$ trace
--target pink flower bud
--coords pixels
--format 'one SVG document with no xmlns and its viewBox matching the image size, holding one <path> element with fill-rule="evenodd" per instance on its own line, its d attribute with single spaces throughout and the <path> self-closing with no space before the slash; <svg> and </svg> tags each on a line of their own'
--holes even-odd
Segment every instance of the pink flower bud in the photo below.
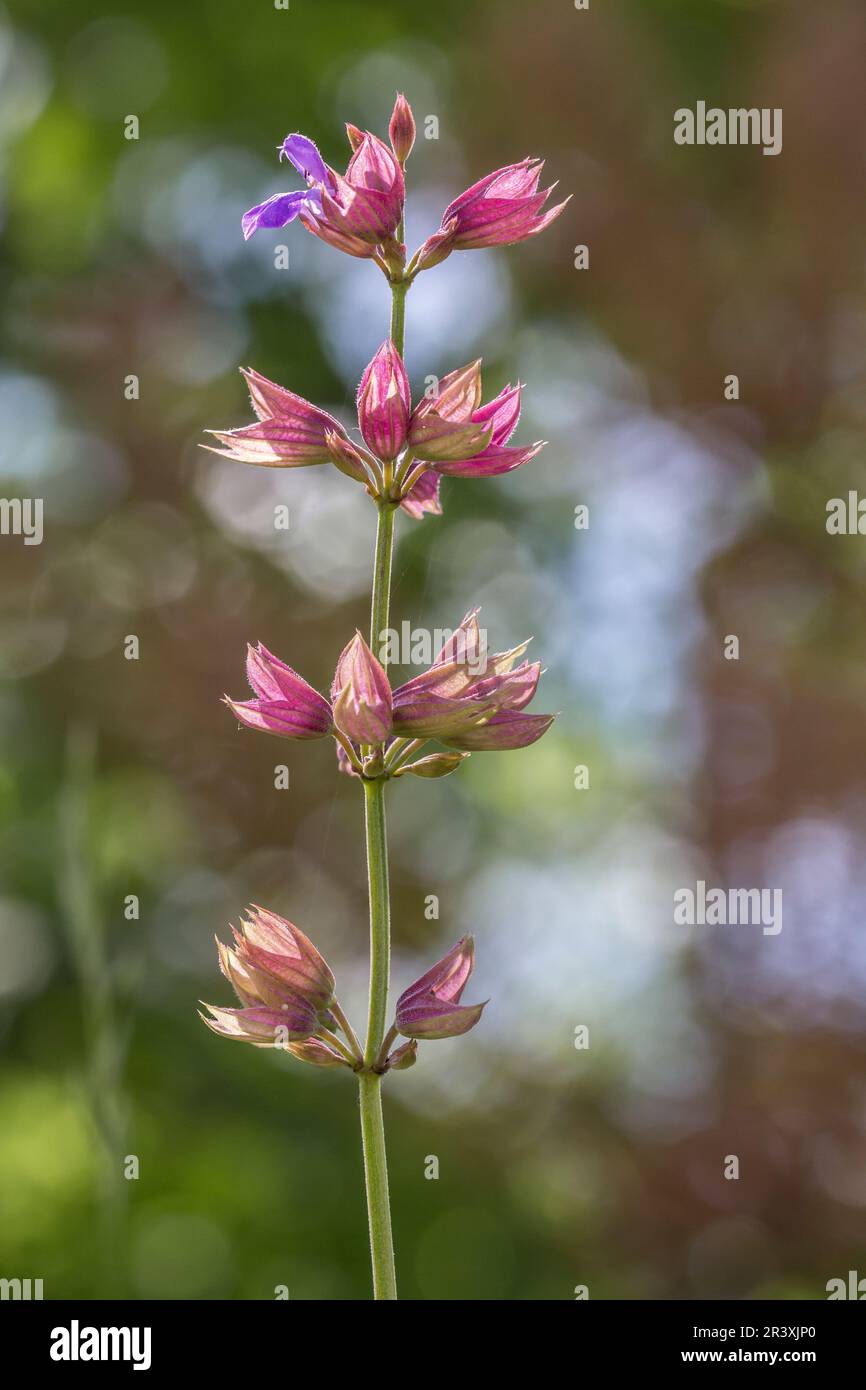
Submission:
<svg viewBox="0 0 866 1390">
<path fill-rule="evenodd" d="M 401 767 L 394 775 L 396 777 L 411 774 L 424 778 L 440 778 L 448 775 L 457 769 L 469 754 L 455 752 L 448 754 L 432 754 Z"/>
<path fill-rule="evenodd" d="M 317 231 L 324 226 L 369 243 L 371 248 L 393 234 L 402 218 L 405 193 L 403 173 L 391 150 L 377 137 L 366 131 L 352 156 L 344 177 L 329 170 L 330 177 L 321 187 L 321 217 L 308 203 L 303 210 L 303 220 L 308 229 Z"/>
<path fill-rule="evenodd" d="M 569 199 L 546 211 L 542 210 L 553 188 L 538 191 L 538 185 L 544 162 L 536 159 L 525 159 L 519 163 L 504 167 L 489 174 L 466 190 L 444 210 L 439 236 L 445 235 L 449 251 L 511 245 L 536 235 L 546 228 L 564 209 Z"/>
<path fill-rule="evenodd" d="M 231 431 L 209 431 L 224 447 L 203 446 L 211 451 L 242 462 L 269 467 L 297 467 L 329 462 L 331 457 L 327 443 L 329 432 L 344 438 L 347 432 L 334 417 L 304 399 L 251 370 L 242 370 L 250 393 L 251 403 L 258 418 L 257 422 Z"/>
<path fill-rule="evenodd" d="M 300 1061 L 322 1067 L 349 1066 L 349 1062 L 320 1039 L 311 1037 L 300 1041 L 287 1043 L 287 1050 Z"/>
<path fill-rule="evenodd" d="M 392 729 L 397 735 L 412 738 L 436 738 L 455 750 L 470 751 L 523 748 L 534 742 L 546 732 L 554 717 L 520 713 L 534 696 L 541 672 L 540 662 L 517 661 L 526 651 L 527 642 L 507 651 L 487 654 L 477 622 L 477 609 L 468 613 L 429 669 L 400 686 L 393 692 Z"/>
<path fill-rule="evenodd" d="M 522 448 L 506 447 L 520 417 L 520 386 L 507 385 L 498 396 L 484 405 L 480 405 L 481 391 L 480 361 L 442 377 L 435 395 L 424 397 L 412 414 L 408 434 L 408 442 L 417 458 L 428 462 L 441 473 L 449 476 L 482 477 L 508 472 L 532 459 L 544 445 L 541 441 Z"/>
<path fill-rule="evenodd" d="M 245 966 L 259 968 L 273 976 L 287 988 L 301 994 L 312 1002 L 319 1011 L 326 1010 L 333 1001 L 335 985 L 334 976 L 327 963 L 306 935 L 290 922 L 277 914 L 253 905 L 241 923 L 240 930 L 233 931 L 236 954 Z"/>
<path fill-rule="evenodd" d="M 393 152 L 400 164 L 404 165 L 414 145 L 416 134 L 416 126 L 410 105 L 402 93 L 398 92 L 389 125 L 389 136 Z"/>
<path fill-rule="evenodd" d="M 510 709 L 492 715 L 487 721 L 475 727 L 447 737 L 443 741 L 453 748 L 469 751 L 509 751 L 529 746 L 539 740 L 547 731 L 554 721 L 554 715 L 528 715 Z"/>
<path fill-rule="evenodd" d="M 247 660 L 247 677 L 258 699 L 236 702 L 225 696 L 224 701 L 242 723 L 251 728 L 290 738 L 305 739 L 324 737 L 331 731 L 332 722 L 331 709 L 327 701 L 296 672 L 268 651 L 261 643 L 254 648 L 249 646 Z"/>
<path fill-rule="evenodd" d="M 326 444 L 331 458 L 337 468 L 347 476 L 363 483 L 368 483 L 370 476 L 365 468 L 362 456 L 357 447 L 345 436 L 329 430 L 326 435 Z"/>
<path fill-rule="evenodd" d="M 361 744 L 382 744 L 388 736 L 391 726 L 392 693 L 386 673 L 360 634 L 356 633 L 339 658 L 331 691 L 334 723 L 351 741 Z"/>
<path fill-rule="evenodd" d="M 387 461 L 393 460 L 403 447 L 406 441 L 411 405 L 410 388 L 402 359 L 391 341 L 386 339 L 366 368 L 359 385 L 357 401 L 359 427 L 367 445 L 378 458 Z"/>
<path fill-rule="evenodd" d="M 474 965 L 474 945 L 472 937 L 463 937 L 438 963 L 411 985 L 399 998 L 396 1009 L 396 1027 L 403 1036 L 416 1039 L 438 1039 L 464 1034 L 478 1022 L 485 1005 L 461 1006 L 459 1002 Z"/>
<path fill-rule="evenodd" d="M 417 273 L 428 270 L 444 262 L 454 249 L 454 241 L 457 225 L 457 219 L 453 218 L 448 223 L 444 222 L 440 230 L 428 237 L 413 258 L 413 264 Z"/>
<path fill-rule="evenodd" d="M 417 1061 L 417 1042 L 414 1038 L 394 1049 L 387 1059 L 387 1069 L 397 1071 L 409 1069 Z"/>
<path fill-rule="evenodd" d="M 220 968 L 233 987 L 242 1007 L 229 1009 L 206 1004 L 211 1017 L 201 1016 L 208 1027 L 220 1035 L 264 1047 L 287 1047 L 312 1037 L 320 1028 L 333 1022 L 328 1010 L 334 998 L 334 978 L 330 968 L 307 937 L 289 921 L 258 907 L 252 907 L 238 929 L 233 929 L 234 945 L 227 946 L 217 941 Z"/>
</svg>

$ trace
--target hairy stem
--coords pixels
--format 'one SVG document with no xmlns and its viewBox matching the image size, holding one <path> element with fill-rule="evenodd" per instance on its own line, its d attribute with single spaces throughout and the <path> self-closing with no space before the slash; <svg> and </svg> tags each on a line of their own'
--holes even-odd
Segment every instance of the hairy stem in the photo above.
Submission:
<svg viewBox="0 0 866 1390">
<path fill-rule="evenodd" d="M 388 996 L 390 957 L 390 916 L 389 885 L 383 780 L 364 780 L 366 837 L 370 907 L 370 940 L 371 960 L 368 1029 L 365 1051 L 365 1065 L 371 1068 L 376 1062 L 385 1032 Z"/>
<path fill-rule="evenodd" d="M 374 1293 L 374 1299 L 397 1299 L 381 1090 L 382 1077 L 372 1070 L 379 1058 L 386 1027 L 390 961 L 390 914 L 388 864 L 384 800 L 384 780 L 364 780 L 366 837 L 370 915 L 370 982 L 368 1028 L 364 1058 L 365 1068 L 359 1075 L 359 1093 Z"/>
<path fill-rule="evenodd" d="M 404 352 L 405 324 L 405 305 L 406 295 L 409 287 L 408 283 L 392 283 L 392 296 L 390 330 L 390 338 L 402 358 Z"/>
<path fill-rule="evenodd" d="M 379 507 L 371 602 L 370 648 L 386 666 L 387 658 L 380 650 L 382 635 L 388 628 L 389 623 L 394 521 L 394 506 L 387 503 L 380 503 Z"/>
<path fill-rule="evenodd" d="M 375 1300 L 396 1300 L 397 1296 L 389 1197 L 381 1092 L 382 1077 L 374 1072 L 359 1072 L 359 1098 L 365 1170 L 374 1296 Z"/>
</svg>

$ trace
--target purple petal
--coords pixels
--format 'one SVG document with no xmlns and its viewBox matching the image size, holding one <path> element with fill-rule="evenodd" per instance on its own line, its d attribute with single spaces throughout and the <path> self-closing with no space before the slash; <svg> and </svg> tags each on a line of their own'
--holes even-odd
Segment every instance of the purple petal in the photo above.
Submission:
<svg viewBox="0 0 866 1390">
<path fill-rule="evenodd" d="M 244 239 L 248 240 L 258 228 L 281 228 L 297 218 L 302 210 L 310 210 L 317 213 L 321 212 L 321 196 L 317 190 L 311 191 L 300 190 L 289 193 L 276 194 L 261 204 L 254 207 L 243 215 L 242 224 Z"/>
<path fill-rule="evenodd" d="M 279 159 L 288 159 L 308 184 L 327 184 L 331 181 L 329 171 L 316 145 L 308 138 L 298 133 L 288 135 L 279 149 Z"/>
</svg>

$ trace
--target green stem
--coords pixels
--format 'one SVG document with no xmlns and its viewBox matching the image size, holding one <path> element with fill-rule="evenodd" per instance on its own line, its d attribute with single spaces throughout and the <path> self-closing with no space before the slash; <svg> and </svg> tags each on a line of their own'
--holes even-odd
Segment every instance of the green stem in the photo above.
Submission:
<svg viewBox="0 0 866 1390">
<path fill-rule="evenodd" d="M 373 1281 L 374 1300 L 393 1300 L 397 1298 L 381 1088 L 382 1076 L 373 1070 L 379 1058 L 386 1029 L 390 967 L 390 895 L 383 779 L 364 779 L 365 817 L 370 927 L 370 971 L 368 1025 L 363 1070 L 358 1073 L 359 1097 Z M 370 647 L 387 666 L 387 653 L 379 651 L 382 635 L 389 627 L 395 503 L 383 501 L 379 503 L 371 603 Z M 405 297 L 409 285 L 392 283 L 391 338 L 402 357 L 405 331 Z"/>
<path fill-rule="evenodd" d="M 404 352 L 405 324 L 405 305 L 406 295 L 409 287 L 408 283 L 398 283 L 391 284 L 392 299 L 391 310 L 390 338 L 402 358 Z"/>
<path fill-rule="evenodd" d="M 381 1076 L 372 1070 L 378 1060 L 385 1032 L 387 1014 L 390 960 L 390 913 L 388 864 L 383 780 L 364 780 L 366 837 L 370 914 L 370 983 L 368 1028 L 364 1058 L 365 1070 L 359 1074 L 359 1094 L 374 1292 L 374 1299 L 397 1299 L 381 1091 Z"/>
<path fill-rule="evenodd" d="M 385 1031 L 388 996 L 390 957 L 390 911 L 388 862 L 384 799 L 384 780 L 364 780 L 366 839 L 370 912 L 370 937 L 371 959 L 368 1028 L 365 1052 L 365 1065 L 372 1068 L 377 1059 Z"/>
<path fill-rule="evenodd" d="M 397 1296 L 390 1213 L 390 1207 L 381 1094 L 381 1076 L 372 1072 L 361 1072 L 359 1076 L 359 1098 L 368 1208 L 374 1300 L 396 1300 Z"/>
<path fill-rule="evenodd" d="M 378 520 L 371 603 L 370 648 L 387 667 L 387 660 L 380 651 L 382 634 L 388 629 L 389 621 L 395 507 L 387 503 L 379 503 Z"/>
</svg>

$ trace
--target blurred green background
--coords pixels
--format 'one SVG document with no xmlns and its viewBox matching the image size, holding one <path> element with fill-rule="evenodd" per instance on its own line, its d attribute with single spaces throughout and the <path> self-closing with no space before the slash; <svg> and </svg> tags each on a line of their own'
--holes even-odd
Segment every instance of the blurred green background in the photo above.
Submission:
<svg viewBox="0 0 866 1390">
<path fill-rule="evenodd" d="M 534 708 L 563 711 L 549 737 L 524 753 L 479 756 L 442 784 L 405 779 L 390 792 L 397 991 L 469 929 L 477 936 L 477 971 L 466 1000 L 491 997 L 483 1024 L 466 1038 L 422 1046 L 416 1069 L 385 1084 L 399 1288 L 410 1299 L 569 1299 L 582 1283 L 593 1298 L 824 1297 L 826 1280 L 866 1266 L 864 541 L 825 533 L 825 501 L 866 485 L 864 223 L 866 13 L 858 0 L 615 0 L 578 13 L 567 0 L 329 4 L 46 0 L 4 8 L 0 22 L 0 215 L 3 221 L 0 491 L 45 500 L 45 543 L 2 537 L 0 846 L 0 1276 L 43 1278 L 46 1297 L 266 1298 L 365 1299 L 370 1288 L 353 1081 L 214 1038 L 195 1017 L 198 998 L 229 1002 L 212 942 L 252 899 L 289 915 L 322 947 L 356 1023 L 365 1016 L 366 912 L 358 784 L 337 776 L 330 745 L 280 742 L 239 730 L 218 697 L 242 695 L 244 642 L 259 639 L 325 689 L 341 646 L 366 619 L 374 509 L 336 470 L 251 470 L 201 452 L 202 430 L 244 424 L 250 416 L 237 365 L 251 365 L 350 420 L 355 381 L 387 330 L 387 289 L 373 266 L 341 256 L 296 226 L 242 243 L 240 213 L 295 181 L 275 146 L 299 128 L 342 168 L 345 120 L 383 132 L 398 87 L 440 134 L 419 140 L 409 165 L 409 249 L 436 227 L 444 204 L 489 169 L 537 153 L 573 203 L 541 239 L 500 253 L 457 253 L 408 297 L 407 363 L 416 384 L 483 354 L 488 395 L 517 377 L 528 383 L 518 439 L 550 441 L 540 458 L 506 479 L 444 483 L 444 518 L 399 522 L 393 616 L 426 627 L 452 626 L 475 603 L 497 648 L 528 636 L 548 669 Z M 784 152 L 674 146 L 673 110 L 696 103 L 784 108 Z M 672 893 L 694 882 L 783 888 L 784 930 L 674 927 Z M 288 504 L 290 531 L 274 531 L 273 507 Z M 740 636 L 740 660 L 723 659 L 725 635 Z M 740 376 L 740 401 L 722 396 L 730 372 Z M 140 377 L 140 400 L 123 398 L 127 374 Z M 290 790 L 273 788 L 278 763 L 290 767 Z M 577 505 L 590 506 L 590 529 L 573 529 Z M 739 1181 L 722 1176 L 728 1154 L 740 1156 Z M 290 246 L 289 269 L 274 268 L 275 245 Z M 139 636 L 140 660 L 123 658 L 127 635 Z M 576 765 L 589 766 L 590 789 L 574 789 Z"/>
</svg>

